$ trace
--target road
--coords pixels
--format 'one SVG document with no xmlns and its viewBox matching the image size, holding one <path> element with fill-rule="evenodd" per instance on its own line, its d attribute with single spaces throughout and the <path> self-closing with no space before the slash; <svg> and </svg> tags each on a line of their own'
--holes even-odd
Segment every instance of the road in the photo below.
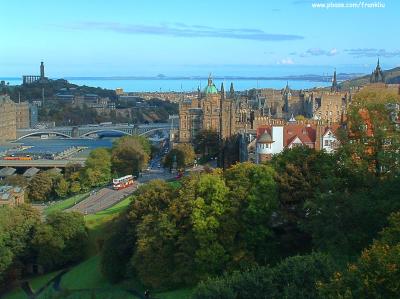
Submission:
<svg viewBox="0 0 400 299">
<path fill-rule="evenodd" d="M 110 207 L 114 205 L 120 201 L 124 198 L 131 194 L 136 190 L 138 186 L 149 181 L 157 179 L 161 179 L 166 180 L 174 178 L 175 175 L 161 167 L 162 159 L 163 156 L 168 149 L 167 147 L 163 147 L 158 155 L 151 160 L 149 164 L 147 171 L 143 172 L 135 182 L 133 186 L 124 189 L 118 190 L 114 190 L 110 187 L 103 188 L 97 191 L 88 197 L 72 207 L 67 210 L 70 211 L 78 211 L 84 214 L 93 214 Z"/>
<path fill-rule="evenodd" d="M 66 210 L 69 211 L 76 211 L 80 212 L 84 214 L 93 214 L 112 206 L 126 197 L 137 189 L 137 183 L 125 189 L 118 190 L 114 190 L 110 187 L 103 188 L 95 192 L 91 195 L 77 204 Z"/>
</svg>

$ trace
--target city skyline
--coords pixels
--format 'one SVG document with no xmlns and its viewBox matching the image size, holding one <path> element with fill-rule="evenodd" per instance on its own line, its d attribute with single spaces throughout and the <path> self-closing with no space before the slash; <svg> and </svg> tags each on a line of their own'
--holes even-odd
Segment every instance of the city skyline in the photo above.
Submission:
<svg viewBox="0 0 400 299">
<path fill-rule="evenodd" d="M 398 66 L 400 51 L 390 29 L 400 6 L 397 1 L 381 1 L 385 8 L 322 9 L 312 8 L 313 1 L 250 1 L 245 3 L 241 1 L 221 1 L 216 3 L 206 0 L 195 4 L 182 1 L 155 1 L 148 3 L 133 1 L 96 1 L 96 4 L 74 1 L 55 3 L 43 0 L 40 5 L 27 1 L 20 3 L 8 2 L 2 6 L 7 12 L 0 21 L 0 27 L 7 38 L 0 50 L 1 77 L 37 72 L 38 61 L 45 61 L 50 67 L 51 77 L 80 76 L 154 76 L 160 73 L 170 76 L 179 75 L 204 75 L 211 71 L 216 75 L 290 75 L 328 72 L 336 67 L 339 72 L 369 73 L 379 56 L 384 69 Z"/>
</svg>

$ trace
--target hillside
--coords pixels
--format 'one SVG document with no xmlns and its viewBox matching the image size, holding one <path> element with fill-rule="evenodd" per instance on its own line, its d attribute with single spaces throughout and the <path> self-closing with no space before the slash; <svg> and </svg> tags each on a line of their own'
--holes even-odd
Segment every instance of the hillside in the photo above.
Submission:
<svg viewBox="0 0 400 299">
<path fill-rule="evenodd" d="M 369 83 L 370 78 L 370 74 L 364 76 L 344 81 L 338 85 L 343 89 L 347 89 L 350 87 L 355 87 L 364 85 Z M 391 84 L 400 84 L 400 67 L 397 67 L 392 69 L 386 70 L 383 71 L 385 77 L 386 83 Z"/>
<path fill-rule="evenodd" d="M 62 89 L 73 90 L 75 95 L 93 94 L 97 94 L 101 97 L 108 97 L 112 100 L 116 100 L 116 95 L 114 90 L 110 90 L 97 87 L 83 86 L 79 86 L 75 84 L 70 83 L 66 80 L 62 79 L 55 80 L 49 80 L 49 83 L 43 84 L 37 82 L 27 85 L 23 85 L 10 86 L 7 91 L 7 92 L 14 101 L 18 101 L 19 97 L 20 97 L 22 101 L 28 100 L 41 99 L 42 97 L 42 89 L 44 89 L 44 95 L 46 99 L 50 99 L 55 98 L 56 94 Z"/>
</svg>

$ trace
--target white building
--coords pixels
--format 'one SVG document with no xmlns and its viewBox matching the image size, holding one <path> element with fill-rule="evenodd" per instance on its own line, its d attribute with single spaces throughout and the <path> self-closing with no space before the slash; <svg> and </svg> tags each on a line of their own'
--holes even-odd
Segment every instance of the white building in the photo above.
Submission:
<svg viewBox="0 0 400 299">
<path fill-rule="evenodd" d="M 273 126 L 271 129 L 271 134 L 266 130 L 260 136 L 257 140 L 256 147 L 256 164 L 271 158 L 273 154 L 280 153 L 284 147 L 283 142 L 284 138 L 283 137 L 283 126 Z"/>
</svg>

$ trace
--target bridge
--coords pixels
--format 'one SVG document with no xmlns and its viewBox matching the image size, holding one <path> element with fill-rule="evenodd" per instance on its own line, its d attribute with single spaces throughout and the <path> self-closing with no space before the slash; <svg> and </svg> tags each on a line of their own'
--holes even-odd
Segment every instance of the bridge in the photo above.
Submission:
<svg viewBox="0 0 400 299">
<path fill-rule="evenodd" d="M 17 140 L 33 136 L 60 136 L 66 138 L 92 138 L 97 137 L 103 133 L 108 132 L 112 132 L 127 135 L 132 135 L 147 136 L 157 132 L 163 132 L 178 129 L 178 122 L 162 123 L 140 124 L 136 125 L 130 124 L 107 124 L 64 127 L 58 127 L 43 129 L 17 129 Z"/>
</svg>

